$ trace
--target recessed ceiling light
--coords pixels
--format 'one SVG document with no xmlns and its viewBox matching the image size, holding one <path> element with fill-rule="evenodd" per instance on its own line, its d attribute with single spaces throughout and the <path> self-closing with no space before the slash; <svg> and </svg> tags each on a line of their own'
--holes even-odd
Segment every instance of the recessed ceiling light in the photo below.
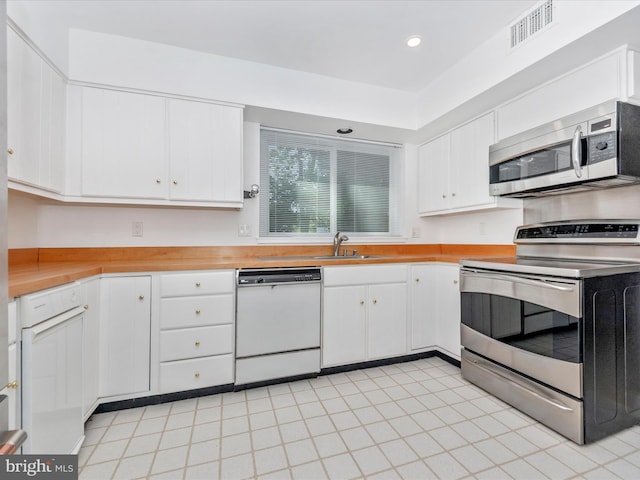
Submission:
<svg viewBox="0 0 640 480">
<path fill-rule="evenodd" d="M 409 37 L 406 42 L 407 46 L 412 47 L 417 47 L 421 42 L 422 41 L 420 36 L 416 35 Z"/>
<path fill-rule="evenodd" d="M 352 128 L 344 127 L 342 128 L 337 129 L 337 133 L 343 135 L 349 134 L 353 132 Z"/>
</svg>

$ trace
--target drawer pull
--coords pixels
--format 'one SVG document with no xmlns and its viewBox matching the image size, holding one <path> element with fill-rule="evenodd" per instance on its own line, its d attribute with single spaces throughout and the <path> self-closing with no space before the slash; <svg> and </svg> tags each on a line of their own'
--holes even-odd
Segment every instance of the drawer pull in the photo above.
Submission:
<svg viewBox="0 0 640 480">
<path fill-rule="evenodd" d="M 11 148 L 10 147 L 7 151 L 9 155 L 13 155 L 14 154 L 14 150 Z"/>
<path fill-rule="evenodd" d="M 196 309 L 195 312 L 197 315 L 201 314 L 201 310 L 200 309 Z"/>
<path fill-rule="evenodd" d="M 139 300 L 142 300 L 140 301 L 144 300 L 145 296 L 144 298 L 144 295 L 140 295 L 139 298 Z"/>
<path fill-rule="evenodd" d="M 200 282 L 196 282 L 195 285 L 196 287 L 200 287 L 201 285 L 201 283 Z"/>
<path fill-rule="evenodd" d="M 360 303 L 360 305 L 364 305 L 365 301 L 364 303 L 364 300 L 361 300 Z"/>
<path fill-rule="evenodd" d="M 19 386 L 19 382 L 16 380 L 14 380 L 6 385 L 5 387 L 11 389 L 17 389 Z"/>
<path fill-rule="evenodd" d="M 195 341 L 195 347 L 200 347 L 200 341 Z"/>
<path fill-rule="evenodd" d="M 374 306 L 376 303 L 377 305 L 377 301 L 375 298 L 373 301 Z"/>
<path fill-rule="evenodd" d="M 199 379 L 200 375 L 199 371 L 198 373 L 197 371 L 194 376 L 195 376 L 196 379 Z"/>
</svg>

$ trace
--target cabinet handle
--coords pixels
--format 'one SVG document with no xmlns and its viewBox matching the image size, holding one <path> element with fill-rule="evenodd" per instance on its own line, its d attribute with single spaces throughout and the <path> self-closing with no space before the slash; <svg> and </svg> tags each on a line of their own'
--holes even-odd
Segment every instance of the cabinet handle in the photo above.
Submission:
<svg viewBox="0 0 640 480">
<path fill-rule="evenodd" d="M 195 341 L 195 347 L 198 347 L 196 348 L 200 347 L 200 341 Z"/>
<path fill-rule="evenodd" d="M 200 282 L 196 282 L 195 285 L 196 287 L 200 287 L 201 285 L 201 283 Z"/>
<path fill-rule="evenodd" d="M 89 305 L 87 304 L 86 304 L 83 306 L 84 310 L 88 310 L 89 309 Z"/>
<path fill-rule="evenodd" d="M 196 379 L 199 379 L 200 375 L 199 371 L 198 373 L 197 371 L 194 376 L 195 376 Z"/>
<path fill-rule="evenodd" d="M 200 309 L 196 309 L 195 312 L 196 315 L 198 315 L 202 312 L 201 311 Z"/>
<path fill-rule="evenodd" d="M 458 280 L 454 280 L 453 282 L 454 284 L 458 284 Z"/>
<path fill-rule="evenodd" d="M 144 300 L 145 296 L 144 298 L 144 295 L 140 295 L 139 298 L 139 300 L 142 300 L 140 301 Z"/>
<path fill-rule="evenodd" d="M 377 301 L 375 298 L 373 301 L 374 306 L 376 303 L 377 305 Z"/>
<path fill-rule="evenodd" d="M 175 186 L 176 184 L 177 186 L 178 182 L 177 180 L 173 180 L 173 182 L 172 182 Z"/>
<path fill-rule="evenodd" d="M 14 154 L 14 150 L 11 148 L 10 147 L 7 151 L 9 155 L 13 155 Z"/>
<path fill-rule="evenodd" d="M 361 300 L 360 303 L 360 305 L 364 305 L 365 301 L 364 303 L 364 300 Z"/>
<path fill-rule="evenodd" d="M 455 197 L 456 195 L 456 193 L 452 193 L 452 197 Z"/>
<path fill-rule="evenodd" d="M 9 383 L 4 387 L 12 389 L 17 389 L 19 386 L 19 382 L 16 380 L 13 381 Z"/>
<path fill-rule="evenodd" d="M 419 283 L 417 282 L 420 282 L 420 278 L 416 278 L 415 281 L 415 282 Z"/>
<path fill-rule="evenodd" d="M 161 180 L 160 179 L 156 179 L 156 183 L 159 184 L 161 183 Z"/>
<path fill-rule="evenodd" d="M 446 198 L 446 194 L 443 194 L 442 197 L 444 200 Z"/>
</svg>

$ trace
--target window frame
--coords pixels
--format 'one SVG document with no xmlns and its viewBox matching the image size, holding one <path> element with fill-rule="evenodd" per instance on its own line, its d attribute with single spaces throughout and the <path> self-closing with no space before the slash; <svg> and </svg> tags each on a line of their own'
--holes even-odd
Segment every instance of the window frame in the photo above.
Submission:
<svg viewBox="0 0 640 480">
<path fill-rule="evenodd" d="M 294 240 L 302 243 L 325 242 L 336 234 L 337 228 L 337 154 L 339 150 L 349 150 L 364 153 L 380 154 L 382 149 L 387 149 L 389 160 L 389 197 L 388 202 L 389 232 L 360 232 L 340 231 L 350 236 L 352 240 L 358 238 L 368 242 L 380 242 L 390 239 L 397 240 L 403 237 L 404 215 L 404 146 L 397 144 L 338 138 L 325 135 L 317 135 L 301 132 L 261 127 L 259 143 L 259 165 L 261 188 L 259 214 L 259 229 L 258 239 L 265 243 L 278 241 L 285 242 Z M 291 137 L 299 137 L 300 141 L 296 144 L 314 148 L 326 148 L 330 153 L 330 165 L 329 169 L 330 181 L 330 197 L 329 204 L 330 226 L 328 232 L 312 232 L 308 233 L 292 232 L 269 232 L 270 185 L 269 166 L 264 164 L 265 158 L 263 133 L 275 133 Z"/>
</svg>

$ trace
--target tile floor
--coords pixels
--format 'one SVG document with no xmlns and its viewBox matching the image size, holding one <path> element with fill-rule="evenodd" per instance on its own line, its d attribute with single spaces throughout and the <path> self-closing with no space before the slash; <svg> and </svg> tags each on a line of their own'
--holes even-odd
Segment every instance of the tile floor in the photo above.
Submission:
<svg viewBox="0 0 640 480">
<path fill-rule="evenodd" d="M 522 479 L 640 479 L 640 425 L 591 445 L 579 447 L 462 379 L 459 369 L 436 357 L 416 361 L 318 377 L 314 379 L 151 406 L 94 415 L 86 424 L 86 442 L 79 455 L 80 480 L 131 479 L 234 479 L 238 478 L 283 479 L 393 479 L 462 478 L 495 479 L 509 478 Z"/>
</svg>

